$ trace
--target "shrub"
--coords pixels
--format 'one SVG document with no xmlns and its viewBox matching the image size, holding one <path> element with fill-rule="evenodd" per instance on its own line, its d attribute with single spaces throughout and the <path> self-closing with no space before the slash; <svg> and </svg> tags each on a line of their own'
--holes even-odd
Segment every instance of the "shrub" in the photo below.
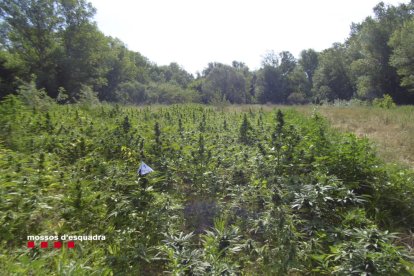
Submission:
<svg viewBox="0 0 414 276">
<path fill-rule="evenodd" d="M 81 84 L 81 87 L 79 95 L 78 103 L 85 106 L 95 105 L 99 103 L 99 100 L 97 94 L 90 86 Z"/>
<path fill-rule="evenodd" d="M 305 104 L 309 101 L 305 98 L 305 95 L 301 93 L 297 92 L 290 94 L 288 98 L 288 103 L 291 104 Z"/>
<path fill-rule="evenodd" d="M 44 89 L 37 89 L 35 81 L 36 80 L 35 76 L 32 76 L 32 80 L 29 82 L 22 82 L 22 83 L 19 87 L 17 92 L 18 96 L 23 103 L 27 105 L 36 109 L 45 110 L 53 104 L 53 100 L 49 97 Z"/>
<path fill-rule="evenodd" d="M 131 81 L 129 82 L 125 82 L 120 84 L 117 89 L 116 93 L 119 100 L 124 103 L 133 103 L 137 104 L 144 103 L 147 99 L 148 98 L 146 86 L 143 84 L 135 81 Z"/>
<path fill-rule="evenodd" d="M 386 94 L 382 97 L 384 98 L 377 98 L 373 100 L 373 106 L 387 109 L 394 108 L 396 105 L 393 100 L 391 96 L 387 94 Z"/>
<path fill-rule="evenodd" d="M 66 90 L 64 89 L 66 88 L 60 87 L 59 86 L 58 92 L 57 99 L 56 97 L 56 102 L 62 104 L 68 103 L 69 97 Z"/>
<path fill-rule="evenodd" d="M 195 91 L 187 89 L 184 89 L 177 85 L 173 83 L 165 83 L 161 84 L 153 84 L 149 86 L 149 90 L 148 94 L 150 103 L 170 104 L 177 103 L 193 102 L 197 100 L 197 95 Z"/>
</svg>

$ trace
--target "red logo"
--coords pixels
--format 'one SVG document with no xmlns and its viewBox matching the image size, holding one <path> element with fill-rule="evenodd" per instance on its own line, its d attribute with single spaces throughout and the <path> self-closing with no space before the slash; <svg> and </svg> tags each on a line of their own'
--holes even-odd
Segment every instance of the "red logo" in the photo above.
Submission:
<svg viewBox="0 0 414 276">
<path fill-rule="evenodd" d="M 67 247 L 70 248 L 74 248 L 75 246 L 75 245 L 74 241 L 70 241 L 67 243 Z"/>
<path fill-rule="evenodd" d="M 53 248 L 58 249 L 62 248 L 63 244 L 61 241 L 56 241 L 54 242 L 53 243 Z M 41 241 L 43 242 L 40 242 L 40 248 L 49 248 L 49 243 L 45 241 Z M 35 248 L 36 246 L 35 242 L 33 241 L 28 241 L 27 244 L 27 248 Z M 75 248 L 75 242 L 73 241 L 68 241 L 67 244 L 67 248 Z"/>
</svg>

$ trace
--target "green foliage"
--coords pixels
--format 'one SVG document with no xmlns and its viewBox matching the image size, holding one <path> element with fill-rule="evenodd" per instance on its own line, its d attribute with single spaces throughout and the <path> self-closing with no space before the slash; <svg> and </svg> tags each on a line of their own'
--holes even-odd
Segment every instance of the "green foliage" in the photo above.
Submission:
<svg viewBox="0 0 414 276">
<path fill-rule="evenodd" d="M 124 132 L 127 133 L 130 131 L 131 127 L 130 120 L 129 122 L 129 117 L 127 116 L 125 116 L 122 126 Z"/>
<path fill-rule="evenodd" d="M 395 239 L 396 236 L 387 232 L 383 232 L 374 228 L 369 228 L 365 229 L 350 229 L 343 233 L 347 238 L 347 242 L 337 244 L 330 247 L 330 252 L 324 255 L 314 256 L 322 265 L 315 271 L 325 274 L 367 275 L 400 275 L 406 270 L 405 263 L 400 261 L 406 257 L 398 249 L 398 247 L 390 244 L 391 240 Z M 407 265 L 412 267 L 412 263 Z"/>
<path fill-rule="evenodd" d="M 12 55 L 11 59 L 15 61 L 18 60 L 26 69 L 17 76 L 27 81 L 30 80 L 31 73 L 37 76 L 37 87 L 46 88 L 48 93 L 57 88 L 54 82 L 57 76 L 56 68 L 57 62 L 57 57 L 61 52 L 61 48 L 59 44 L 57 35 L 59 29 L 62 25 L 62 21 L 58 13 L 55 5 L 57 1 L 50 1 L 43 0 L 39 1 L 3 1 L 0 5 L 0 16 L 2 23 L 2 36 L 8 41 L 7 48 Z M 8 93 L 14 92 L 10 90 Z"/>
<path fill-rule="evenodd" d="M 161 146 L 161 141 L 160 136 L 161 138 L 161 132 L 160 127 L 158 122 L 156 122 L 154 127 L 155 139 L 155 143 L 160 146 Z"/>
<path fill-rule="evenodd" d="M 348 51 L 350 59 L 351 73 L 357 92 L 358 98 L 371 100 L 378 97 L 382 97 L 385 93 L 389 93 L 393 98 L 402 101 L 407 101 L 409 98 L 405 89 L 403 89 L 404 81 L 401 82 L 396 71 L 402 68 L 403 56 L 402 59 L 398 59 L 399 54 L 410 46 L 401 46 L 398 33 L 404 22 L 408 22 L 412 19 L 413 3 L 403 4 L 396 6 L 387 5 L 382 2 L 373 7 L 374 16 L 367 17 L 362 23 L 353 25 L 352 34 L 348 41 Z M 407 37 L 409 41 L 409 34 L 405 33 Z"/>
<path fill-rule="evenodd" d="M 316 69 L 317 69 L 319 61 L 319 57 L 317 52 L 316 51 L 312 49 L 307 49 L 309 50 L 303 50 L 300 55 L 299 63 L 303 69 L 306 74 L 306 76 L 311 84 L 312 86 L 313 81 L 313 77 Z"/>
<path fill-rule="evenodd" d="M 0 105 L 0 262 L 4 274 L 37 274 L 158 275 L 164 273 L 191 275 L 245 275 L 328 274 L 372 274 L 391 275 L 408 273 L 412 267 L 412 257 L 402 245 L 402 238 L 414 225 L 414 172 L 381 164 L 367 140 L 333 132 L 318 114 L 305 118 L 290 110 L 269 112 L 252 107 L 246 112 L 217 112 L 214 107 L 195 105 L 156 106 L 136 107 L 99 104 L 89 108 L 79 105 L 51 105 L 47 110 L 33 109 L 16 96 L 7 96 Z M 57 234 L 98 234 L 106 236 L 106 241 L 78 241 L 74 249 L 29 249 L 24 246 L 28 235 L 52 235 Z M 142 160 L 155 170 L 147 176 L 138 176 L 136 170 Z M 400 232 L 391 235 L 387 231 Z"/>
<path fill-rule="evenodd" d="M 0 99 L 18 89 L 18 83 L 16 80 L 16 76 L 21 76 L 27 73 L 24 66 L 23 61 L 16 56 L 16 55 L 4 50 L 0 48 Z M 0 34 L 0 36 L 0 42 L 2 39 Z M 1 22 L 0 27 L 1 29 Z"/>
<path fill-rule="evenodd" d="M 240 127 L 240 130 L 239 141 L 244 144 L 248 145 L 252 143 L 253 141 L 253 129 L 248 119 L 246 114 L 244 114 L 242 123 Z"/>
<path fill-rule="evenodd" d="M 47 95 L 45 90 L 43 89 L 37 89 L 36 86 L 35 82 L 35 78 L 33 77 L 31 81 L 29 83 L 23 82 L 22 83 L 19 87 L 18 92 L 18 96 L 22 101 L 24 103 L 28 106 L 34 109 L 38 109 L 45 110 L 53 104 L 53 100 Z"/>
<path fill-rule="evenodd" d="M 157 103 L 166 104 L 196 102 L 215 105 L 221 108 L 228 104 L 262 103 L 302 104 L 312 102 L 323 103 L 341 100 L 359 99 L 369 102 L 388 93 L 398 104 L 414 102 L 413 94 L 409 93 L 413 88 L 411 55 L 413 51 L 413 2 L 393 6 L 380 3 L 373 8 L 374 14 L 358 24 L 353 22 L 350 35 L 343 44 L 335 43 L 329 48 L 319 53 L 312 49 L 303 50 L 298 60 L 287 50 L 276 54 L 271 51 L 265 54 L 261 68 L 251 71 L 243 62 L 235 61 L 228 65 L 211 61 L 203 71 L 195 77 L 175 62 L 160 67 L 137 52 L 132 51 L 119 39 L 105 36 L 98 28 L 93 19 L 96 9 L 85 0 L 69 1 L 48 0 L 28 1 L 30 0 L 0 2 L 0 97 L 17 92 L 19 84 L 16 78 L 29 82 L 34 74 L 37 78 L 35 86 L 60 103 L 75 102 L 84 92 L 86 85 L 96 92 L 100 101 L 134 104 Z"/>
<path fill-rule="evenodd" d="M 249 70 L 245 65 L 235 62 L 234 61 L 234 66 L 230 66 L 219 63 L 210 63 L 207 69 L 205 69 L 203 73 L 205 78 L 201 88 L 202 96 L 202 102 L 214 104 L 221 102 L 239 103 L 249 103 L 251 100 L 247 93 L 247 83 L 250 77 Z"/>
<path fill-rule="evenodd" d="M 116 94 L 120 102 L 124 103 L 128 103 L 141 104 L 146 102 L 148 96 L 147 94 L 147 90 L 146 86 L 138 82 L 134 81 L 130 82 L 126 82 L 122 83 L 118 86 Z"/>
<path fill-rule="evenodd" d="M 282 52 L 278 54 L 269 51 L 263 60 L 263 68 L 259 71 L 258 84 L 259 95 L 258 99 L 260 103 L 265 103 L 269 102 L 276 103 L 286 103 L 289 95 L 293 92 L 292 87 L 292 82 L 289 76 L 294 73 L 294 71 L 296 64 L 296 60 L 290 52 Z"/>
<path fill-rule="evenodd" d="M 294 92 L 288 96 L 287 100 L 289 104 L 304 104 L 308 102 L 304 94 L 296 92 Z"/>
<path fill-rule="evenodd" d="M 414 18 L 409 21 L 405 22 L 403 26 L 399 29 L 394 32 L 389 42 L 390 46 L 394 49 L 393 53 L 390 58 L 390 64 L 396 68 L 398 74 L 401 78 L 401 86 L 406 87 L 409 91 L 414 92 L 414 68 L 413 64 L 410 60 L 414 54 Z"/>
<path fill-rule="evenodd" d="M 372 104 L 376 107 L 388 109 L 396 107 L 396 105 L 393 100 L 391 96 L 387 94 L 385 94 L 382 98 L 378 98 L 374 99 Z"/>
<path fill-rule="evenodd" d="M 63 87 L 59 87 L 58 92 L 58 94 L 56 98 L 56 101 L 61 104 L 67 103 L 69 99 L 69 97 L 66 91 Z"/>
<path fill-rule="evenodd" d="M 176 63 L 171 63 L 167 66 L 162 66 L 156 69 L 160 72 L 157 73 L 162 77 L 163 82 L 172 83 L 176 84 L 185 89 L 189 86 L 190 82 L 193 80 L 193 76 L 186 71 L 182 68 Z"/>
<path fill-rule="evenodd" d="M 147 88 L 149 89 L 148 96 L 149 97 L 148 101 L 151 103 L 170 104 L 179 103 L 194 102 L 197 100 L 197 96 L 194 91 L 182 88 L 176 84 L 172 83 L 160 83 L 162 84 L 153 83 Z"/>
<path fill-rule="evenodd" d="M 328 101 L 332 101 L 336 99 L 341 99 L 348 100 L 354 95 L 353 86 L 350 77 L 350 69 L 346 59 L 345 53 L 346 49 L 344 45 L 336 44 L 332 47 L 322 52 L 319 56 L 319 65 L 314 74 L 313 79 L 313 88 L 314 100 L 319 103 L 319 102 L 324 100 Z"/>
<path fill-rule="evenodd" d="M 95 105 L 99 103 L 99 100 L 97 96 L 97 93 L 93 91 L 93 90 L 90 86 L 84 85 L 83 84 L 79 92 L 79 97 L 77 102 L 82 105 L 85 106 L 90 106 Z"/>
<path fill-rule="evenodd" d="M 194 238 L 194 234 L 192 233 L 186 235 L 181 232 L 177 235 L 165 235 L 164 245 L 160 247 L 160 251 L 165 255 L 168 262 L 167 268 L 169 273 L 176 275 L 200 275 L 206 272 L 207 264 L 202 262 L 201 258 L 202 254 L 201 250 L 197 249 L 192 249 L 193 244 L 190 240 Z"/>
</svg>

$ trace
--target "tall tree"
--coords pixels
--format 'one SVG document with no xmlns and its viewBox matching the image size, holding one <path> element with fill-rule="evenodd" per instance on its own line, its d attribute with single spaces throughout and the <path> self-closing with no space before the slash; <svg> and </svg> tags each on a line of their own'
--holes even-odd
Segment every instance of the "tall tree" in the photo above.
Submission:
<svg viewBox="0 0 414 276">
<path fill-rule="evenodd" d="M 173 82 L 177 84 L 183 88 L 187 88 L 189 84 L 193 79 L 193 76 L 176 63 L 174 62 L 172 63 L 171 63 L 167 66 L 163 66 L 159 67 L 159 69 L 162 73 L 165 81 L 168 82 Z"/>
<path fill-rule="evenodd" d="M 62 19 L 56 9 L 57 2 L 53 0 L 9 0 L 0 2 L 0 19 L 4 23 L 0 25 L 3 45 L 16 59 L 20 59 L 28 69 L 29 74 L 21 77 L 30 80 L 30 74 L 37 75 L 38 85 L 44 87 L 52 94 L 57 90 L 56 76 L 57 72 L 57 60 L 62 51 L 58 36 L 58 32 L 62 25 Z"/>
<path fill-rule="evenodd" d="M 279 53 L 280 60 L 279 69 L 280 70 L 282 75 L 285 76 L 291 73 L 295 68 L 297 63 L 295 57 L 288 51 L 281 51 L 283 52 Z"/>
<path fill-rule="evenodd" d="M 309 102 L 311 98 L 311 90 L 312 86 L 305 72 L 301 66 L 296 66 L 294 70 L 289 74 L 288 79 L 289 84 L 290 92 L 287 98 L 287 102 L 291 104 L 303 104 Z"/>
<path fill-rule="evenodd" d="M 286 103 L 288 97 L 293 91 L 292 83 L 290 81 L 290 75 L 294 72 L 296 65 L 296 60 L 290 52 L 285 51 L 278 54 L 274 52 L 270 52 L 265 55 L 262 62 L 263 68 L 259 71 L 258 84 L 259 95 L 258 98 L 259 102 L 264 103 L 268 102 L 277 103 Z"/>
<path fill-rule="evenodd" d="M 213 63 L 208 65 L 210 66 L 204 71 L 205 76 L 205 80 L 202 86 L 202 98 L 205 103 L 211 102 L 217 100 L 226 100 L 232 103 L 246 103 L 247 95 L 247 87 L 248 83 L 245 76 L 242 71 L 238 70 L 237 68 L 219 63 Z"/>
<path fill-rule="evenodd" d="M 16 90 L 19 84 L 16 79 L 16 76 L 27 75 L 26 69 L 23 63 L 23 61 L 16 56 L 5 50 L 0 50 L 0 99 Z"/>
<path fill-rule="evenodd" d="M 302 67 L 311 86 L 313 85 L 313 76 L 318 66 L 318 54 L 315 50 L 311 49 L 307 49 L 309 50 L 304 50 L 300 53 L 300 57 L 298 62 L 301 67 Z"/>
<path fill-rule="evenodd" d="M 51 96 L 57 96 L 58 86 L 63 86 L 73 98 L 79 92 L 82 85 L 88 85 L 97 89 L 106 85 L 105 75 L 108 70 L 105 58 L 109 51 L 108 42 L 104 35 L 100 32 L 92 21 L 95 10 L 92 5 L 84 0 L 12 0 L 0 2 L 0 18 L 3 22 L 1 26 L 2 43 L 9 53 L 15 56 L 15 60 L 19 58 L 27 69 L 27 74 L 19 77 L 29 80 L 32 74 L 37 75 L 37 85 L 46 89 Z"/>
<path fill-rule="evenodd" d="M 87 85 L 92 87 L 97 91 L 108 84 L 105 77 L 109 70 L 110 47 L 109 46 L 110 42 L 98 29 L 95 23 L 92 22 L 92 18 L 96 11 L 91 4 L 83 0 L 61 0 L 58 9 L 63 19 L 63 24 L 64 28 L 61 32 L 63 43 L 64 54 L 61 59 L 59 76 L 60 82 L 66 89 L 72 97 L 78 94 L 82 85 Z"/>
<path fill-rule="evenodd" d="M 401 85 L 409 90 L 409 91 L 414 93 L 414 19 L 413 19 L 405 23 L 403 27 L 395 31 L 391 39 L 389 44 L 393 49 L 393 53 L 390 60 L 390 64 L 396 68 L 397 72 L 401 78 Z"/>
<path fill-rule="evenodd" d="M 136 64 L 135 60 L 136 54 L 128 49 L 124 43 L 118 39 L 116 39 L 109 37 L 107 39 L 109 47 L 109 51 L 106 52 L 106 56 L 102 57 L 101 58 L 108 68 L 105 75 L 106 83 L 99 91 L 99 98 L 102 100 L 111 101 L 115 101 L 118 97 L 117 92 L 118 87 L 122 84 L 124 84 L 123 87 L 129 87 L 125 90 L 131 91 L 131 87 L 137 86 L 133 83 L 136 82 L 139 71 Z M 133 82 L 129 84 L 124 83 Z"/>
<path fill-rule="evenodd" d="M 350 77 L 349 66 L 345 56 L 346 52 L 346 48 L 341 44 L 334 44 L 333 47 L 323 51 L 320 55 L 319 61 L 319 65 L 315 72 L 313 80 L 314 84 L 313 89 L 314 98 L 316 102 L 323 100 L 332 101 L 336 99 L 350 100 L 353 95 L 354 91 Z"/>
<path fill-rule="evenodd" d="M 374 9 L 374 17 L 368 17 L 360 25 L 354 25 L 351 36 L 348 41 L 350 56 L 354 59 L 351 66 L 352 70 L 352 76 L 356 85 L 358 97 L 365 99 L 370 99 L 381 96 L 384 94 L 390 94 L 396 99 L 403 91 L 400 85 L 400 81 L 395 68 L 390 65 L 390 58 L 392 50 L 388 43 L 392 34 L 407 20 L 411 18 L 414 10 L 413 2 L 407 5 L 402 4 L 397 7 L 391 6 L 386 6 L 382 1 Z"/>
</svg>

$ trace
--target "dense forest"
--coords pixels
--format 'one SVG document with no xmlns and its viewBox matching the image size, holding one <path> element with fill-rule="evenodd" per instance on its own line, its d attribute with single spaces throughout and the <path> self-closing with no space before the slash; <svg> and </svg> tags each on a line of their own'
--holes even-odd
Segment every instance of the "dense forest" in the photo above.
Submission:
<svg viewBox="0 0 414 276">
<path fill-rule="evenodd" d="M 390 6 L 380 3 L 373 8 L 374 14 L 362 22 L 352 24 L 349 36 L 344 43 L 334 43 L 331 48 L 318 52 L 312 49 L 303 50 L 297 59 L 290 51 L 266 53 L 262 61 L 262 68 L 252 72 L 243 62 L 235 61 L 230 65 L 213 62 L 209 63 L 202 72 L 194 76 L 175 63 L 159 67 L 138 52 L 130 51 L 120 39 L 105 36 L 98 28 L 93 19 L 96 11 L 91 4 L 84 0 L 10 0 L 0 2 L 0 97 L 19 92 L 20 87 L 31 83 L 38 89 L 42 89 L 46 95 L 55 99 L 60 103 L 71 103 L 79 101 L 83 97 L 91 97 L 101 101 L 139 104 L 154 103 L 178 103 L 187 102 L 210 103 L 224 102 L 235 103 L 274 103 L 291 104 L 320 103 L 354 99 L 368 101 L 388 95 L 398 104 L 414 104 L 414 58 L 414 1 L 396 6 Z"/>
</svg>

